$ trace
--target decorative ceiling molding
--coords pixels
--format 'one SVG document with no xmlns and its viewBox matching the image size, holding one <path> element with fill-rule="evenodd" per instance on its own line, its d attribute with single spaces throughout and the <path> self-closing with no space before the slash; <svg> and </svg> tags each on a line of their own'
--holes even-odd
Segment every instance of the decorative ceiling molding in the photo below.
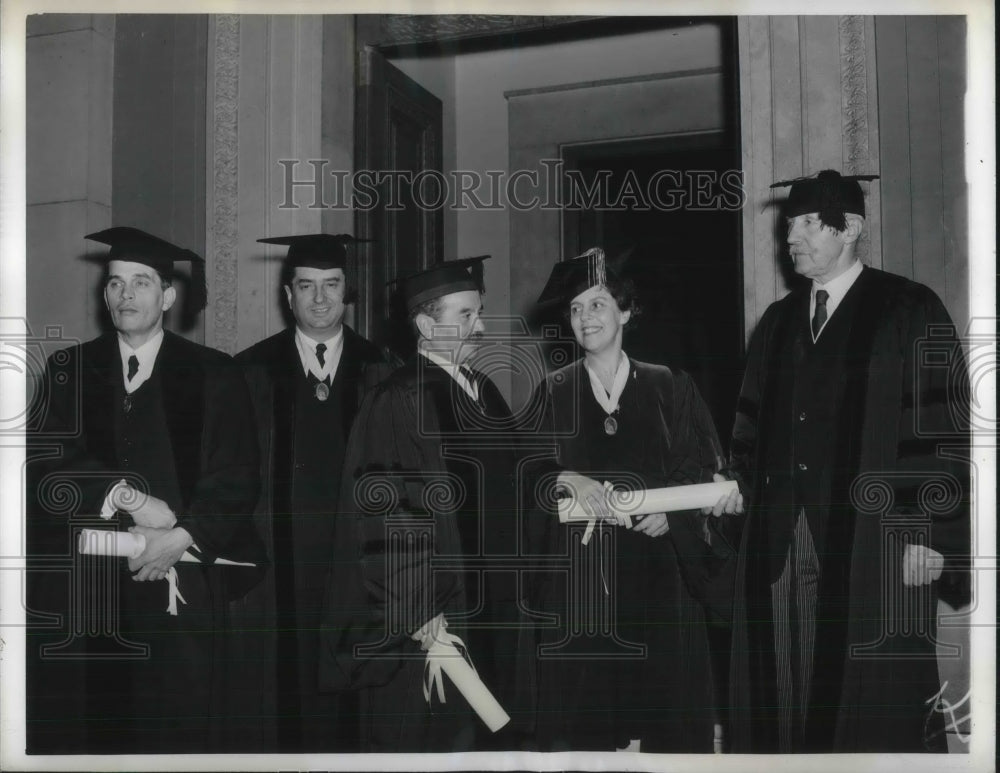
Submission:
<svg viewBox="0 0 1000 773">
<path fill-rule="evenodd" d="M 377 24 L 369 25 L 365 43 L 376 46 L 386 46 L 464 40 L 507 33 L 548 29 L 601 18 L 597 16 L 526 16 L 504 15 L 418 15 L 385 14 L 377 16 Z"/>
</svg>

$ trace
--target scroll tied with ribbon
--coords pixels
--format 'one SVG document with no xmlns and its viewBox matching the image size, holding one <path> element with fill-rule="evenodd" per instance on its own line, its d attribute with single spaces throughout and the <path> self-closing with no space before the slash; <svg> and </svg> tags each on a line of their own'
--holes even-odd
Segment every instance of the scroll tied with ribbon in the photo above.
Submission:
<svg viewBox="0 0 1000 773">
<path fill-rule="evenodd" d="M 114 531 L 109 529 L 82 529 L 79 534 L 78 543 L 79 552 L 84 555 L 136 559 L 146 550 L 146 538 L 141 534 Z M 164 579 L 168 582 L 168 606 L 166 610 L 171 615 L 177 616 L 177 601 L 187 604 L 179 590 L 179 583 L 176 567 L 170 567 Z M 178 561 L 185 563 L 212 563 L 218 565 L 254 566 L 254 563 L 233 561 L 219 557 L 212 562 L 207 562 L 187 550 Z M 191 545 L 192 549 L 198 552 L 197 545 Z"/>
<path fill-rule="evenodd" d="M 446 703 L 443 674 L 447 676 L 490 731 L 495 733 L 509 723 L 510 717 L 481 680 L 472 663 L 466 646 L 460 637 L 446 631 L 446 621 L 442 618 L 436 637 L 429 633 L 421 637 L 415 634 L 413 638 L 421 638 L 421 646 L 427 653 L 424 671 L 424 697 L 430 706 L 435 690 L 441 703 Z"/>
</svg>

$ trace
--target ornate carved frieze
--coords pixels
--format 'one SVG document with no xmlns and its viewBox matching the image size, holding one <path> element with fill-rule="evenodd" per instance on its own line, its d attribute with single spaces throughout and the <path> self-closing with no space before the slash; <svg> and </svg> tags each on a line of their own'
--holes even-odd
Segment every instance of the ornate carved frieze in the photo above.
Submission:
<svg viewBox="0 0 1000 773">
<path fill-rule="evenodd" d="M 861 174 L 869 172 L 869 161 L 868 69 L 864 17 L 856 15 L 840 17 L 840 49 L 843 119 L 843 157 L 845 174 Z"/>
<path fill-rule="evenodd" d="M 873 135 L 871 122 L 877 122 L 877 116 L 871 113 L 873 103 L 869 91 L 869 70 L 873 65 L 872 54 L 867 44 L 865 16 L 849 15 L 839 18 L 843 139 L 843 170 L 845 174 L 859 174 L 878 173 L 878 149 L 870 147 Z M 857 244 L 856 251 L 860 259 L 867 263 L 880 260 L 879 209 L 877 197 L 868 196 L 868 227 Z"/>
<path fill-rule="evenodd" d="M 210 258 L 213 296 L 210 300 L 213 311 L 214 329 L 213 347 L 232 354 L 237 350 L 238 242 L 238 113 L 240 34 L 240 18 L 236 15 L 217 15 L 215 21 L 213 82 L 214 92 L 212 145 L 212 208 L 209 226 L 212 251 Z"/>
</svg>

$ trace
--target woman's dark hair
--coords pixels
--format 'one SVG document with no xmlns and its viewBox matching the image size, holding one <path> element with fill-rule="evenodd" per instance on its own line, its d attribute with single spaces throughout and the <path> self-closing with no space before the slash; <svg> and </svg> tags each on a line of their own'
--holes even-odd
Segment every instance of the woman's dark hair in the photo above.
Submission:
<svg viewBox="0 0 1000 773">
<path fill-rule="evenodd" d="M 642 309 L 635 284 L 631 278 L 623 279 L 608 270 L 606 277 L 605 288 L 615 301 L 621 312 L 630 311 L 631 315 L 625 326 L 630 326 L 641 313 Z M 565 301 L 564 316 L 568 321 L 570 314 L 570 304 L 572 299 L 589 288 L 583 287 L 576 292 Z"/>
<path fill-rule="evenodd" d="M 622 279 L 613 274 L 608 273 L 606 286 L 621 311 L 631 311 L 630 322 L 641 314 L 642 309 L 639 301 L 638 292 L 632 278 Z"/>
</svg>

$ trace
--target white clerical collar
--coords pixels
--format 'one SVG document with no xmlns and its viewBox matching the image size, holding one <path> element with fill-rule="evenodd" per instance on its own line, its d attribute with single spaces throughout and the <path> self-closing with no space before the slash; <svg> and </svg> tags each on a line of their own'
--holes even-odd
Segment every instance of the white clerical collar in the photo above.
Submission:
<svg viewBox="0 0 1000 773">
<path fill-rule="evenodd" d="M 162 328 L 136 350 L 129 346 L 119 334 L 118 339 L 119 350 L 122 363 L 122 369 L 123 381 L 126 392 L 130 394 L 139 388 L 151 376 L 164 336 Z M 138 369 L 131 379 L 128 378 L 129 360 L 132 356 L 136 357 L 139 364 Z"/>
<path fill-rule="evenodd" d="M 478 402 L 479 398 L 478 384 L 466 377 L 459 367 L 437 352 L 430 349 L 425 349 L 421 347 L 418 350 L 420 354 L 446 371 L 449 375 L 466 393 L 473 400 Z"/>
<path fill-rule="evenodd" d="M 337 333 L 332 337 L 321 342 L 316 341 L 305 334 L 300 328 L 296 327 L 295 342 L 303 369 L 303 374 L 306 375 L 311 372 L 320 381 L 332 381 L 335 376 L 343 350 L 343 326 L 341 326 Z M 323 354 L 324 364 L 320 364 L 316 351 L 317 347 L 322 342 L 326 348 Z"/>
<path fill-rule="evenodd" d="M 616 372 L 610 393 L 606 391 L 597 374 L 584 359 L 584 365 L 588 373 L 592 390 L 595 398 L 607 414 L 612 414 L 617 411 L 621 395 L 627 383 L 630 367 L 629 358 L 622 350 L 619 364 Z"/>
<path fill-rule="evenodd" d="M 861 261 L 857 260 L 843 273 L 825 284 L 820 284 L 814 280 L 811 287 L 809 318 L 812 319 L 815 313 L 815 300 L 817 290 L 825 290 L 828 294 L 826 305 L 828 322 L 836 309 L 860 275 L 864 267 Z"/>
</svg>

